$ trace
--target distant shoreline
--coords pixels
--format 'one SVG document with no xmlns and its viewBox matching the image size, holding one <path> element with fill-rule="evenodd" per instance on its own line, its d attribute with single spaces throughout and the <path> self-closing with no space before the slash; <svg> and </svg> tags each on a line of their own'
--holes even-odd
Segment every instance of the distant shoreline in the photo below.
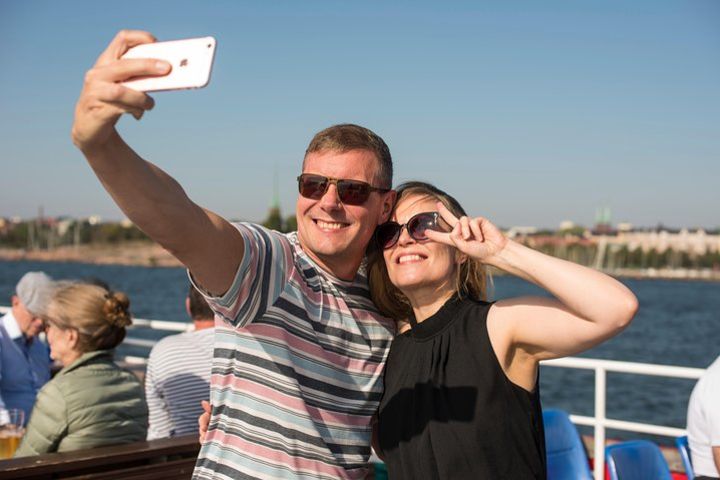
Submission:
<svg viewBox="0 0 720 480">
<path fill-rule="evenodd" d="M 614 277 L 640 279 L 660 279 L 697 281 L 720 281 L 720 271 L 707 269 L 698 270 L 690 269 L 659 269 L 650 268 L 646 269 L 625 269 L 607 270 L 604 272 Z"/>
<path fill-rule="evenodd" d="M 32 250 L 0 248 L 0 261 L 37 261 L 87 263 L 101 265 L 118 265 L 156 267 L 184 267 L 181 263 L 159 245 L 153 242 L 143 241 L 124 242 L 118 245 L 106 244 L 71 246 L 65 246 L 50 250 Z M 604 271 L 610 275 L 621 278 L 644 279 L 656 279 L 714 281 L 720 281 L 720 271 L 709 270 L 677 269 L 650 269 L 618 269 Z"/>
<path fill-rule="evenodd" d="M 145 241 L 136 241 L 119 244 L 100 244 L 59 247 L 51 250 L 33 250 L 0 248 L 0 260 L 11 261 L 37 261 L 86 263 L 102 265 L 119 265 L 157 267 L 182 267 L 181 263 L 159 245 L 153 242 Z"/>
<path fill-rule="evenodd" d="M 680 269 L 676 270 L 672 269 L 618 269 L 614 270 L 601 270 L 612 277 L 625 279 L 652 280 L 656 279 L 665 280 L 700 281 L 715 282 L 720 282 L 720 271 Z M 492 269 L 492 276 L 502 276 L 508 274 Z"/>
</svg>

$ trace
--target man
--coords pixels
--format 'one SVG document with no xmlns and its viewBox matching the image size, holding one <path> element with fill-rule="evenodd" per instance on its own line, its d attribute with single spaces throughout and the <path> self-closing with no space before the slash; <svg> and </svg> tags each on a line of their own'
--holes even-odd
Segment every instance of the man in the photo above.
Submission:
<svg viewBox="0 0 720 480">
<path fill-rule="evenodd" d="M 24 420 L 27 424 L 38 391 L 50 378 L 50 360 L 48 347 L 36 338 L 43 329 L 43 321 L 41 317 L 44 313 L 52 294 L 53 282 L 44 272 L 28 272 L 20 280 L 11 299 L 11 310 L 0 319 L 0 409 L 21 409 L 25 412 Z"/>
<path fill-rule="evenodd" d="M 720 479 L 720 355 L 709 367 L 697 383 L 692 392 L 688 406 L 687 423 L 688 438 L 695 479 L 701 480 Z"/>
<path fill-rule="evenodd" d="M 154 346 L 150 354 L 146 370 L 145 389 L 149 412 L 148 440 L 191 434 L 197 432 L 197 418 L 202 412 L 201 401 L 208 399 L 213 351 L 213 333 L 214 315 L 207 303 L 199 292 L 191 285 L 185 303 L 186 309 L 194 324 L 194 331 L 165 337 Z"/>
<path fill-rule="evenodd" d="M 118 84 L 130 77 L 167 74 L 170 66 L 148 59 L 118 60 L 129 47 L 155 40 L 148 32 L 125 31 L 118 34 L 85 77 L 85 83 L 77 105 L 72 137 L 101 181 L 127 216 L 187 266 L 192 279 L 222 321 L 216 324 L 211 390 L 212 416 L 194 473 L 194 478 L 364 478 L 370 453 L 371 419 L 382 393 L 382 370 L 394 329 L 392 322 L 380 316 L 369 298 L 366 277 L 360 267 L 375 227 L 388 219 L 393 202 L 391 157 L 384 140 L 368 130 L 354 125 L 339 125 L 318 133 L 306 149 L 296 209 L 298 232 L 284 235 L 250 224 L 233 224 L 193 203 L 178 184 L 158 167 L 142 159 L 122 139 L 113 126 L 124 112 L 138 119 L 153 106 L 152 98 Z"/>
</svg>

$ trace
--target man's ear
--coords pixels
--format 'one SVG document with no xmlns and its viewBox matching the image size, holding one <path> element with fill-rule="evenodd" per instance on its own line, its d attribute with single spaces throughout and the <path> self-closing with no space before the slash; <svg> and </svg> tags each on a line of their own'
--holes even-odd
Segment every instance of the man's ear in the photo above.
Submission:
<svg viewBox="0 0 720 480">
<path fill-rule="evenodd" d="M 68 337 L 68 343 L 71 348 L 74 349 L 76 348 L 78 342 L 79 334 L 77 330 L 73 328 L 69 328 L 66 330 Z"/>
<path fill-rule="evenodd" d="M 11 303 L 12 307 L 15 307 L 20 304 L 20 300 L 18 296 L 16 295 L 12 295 L 11 299 Z"/>
<path fill-rule="evenodd" d="M 381 220 L 380 224 L 388 221 L 392 212 L 396 200 L 397 192 L 393 190 L 391 190 L 384 195 L 381 213 Z"/>
</svg>

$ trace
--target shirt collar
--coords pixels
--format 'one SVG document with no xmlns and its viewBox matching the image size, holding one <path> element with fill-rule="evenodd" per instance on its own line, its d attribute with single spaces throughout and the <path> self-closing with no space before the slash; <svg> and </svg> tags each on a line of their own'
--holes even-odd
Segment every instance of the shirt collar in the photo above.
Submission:
<svg viewBox="0 0 720 480">
<path fill-rule="evenodd" d="M 84 353 L 78 358 L 67 366 L 64 367 L 58 374 L 64 375 L 71 371 L 76 369 L 83 365 L 96 360 L 113 362 L 114 352 L 111 348 L 110 350 L 98 350 Z"/>
<path fill-rule="evenodd" d="M 13 315 L 11 310 L 2 319 L 3 325 L 9 336 L 13 340 L 17 339 L 23 335 L 16 320 Z"/>
</svg>

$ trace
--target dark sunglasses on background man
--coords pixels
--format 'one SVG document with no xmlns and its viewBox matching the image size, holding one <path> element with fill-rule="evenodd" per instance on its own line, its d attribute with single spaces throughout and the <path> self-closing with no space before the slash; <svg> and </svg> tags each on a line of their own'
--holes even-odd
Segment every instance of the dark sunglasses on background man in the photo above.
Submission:
<svg viewBox="0 0 720 480">
<path fill-rule="evenodd" d="M 298 182 L 299 192 L 303 197 L 317 200 L 323 197 L 329 187 L 330 184 L 335 184 L 340 201 L 344 204 L 349 205 L 361 205 L 366 202 L 371 192 L 376 191 L 384 193 L 390 191 L 390 189 L 375 187 L 365 182 L 355 180 L 339 179 L 313 174 L 303 174 L 297 177 Z"/>
<path fill-rule="evenodd" d="M 410 218 L 407 223 L 401 225 L 396 222 L 392 221 L 387 222 L 377 227 L 375 233 L 375 239 L 380 248 L 387 249 L 393 247 L 398 241 L 403 228 L 406 228 L 408 233 L 414 240 L 419 241 L 427 240 L 426 230 L 430 230 L 442 232 L 446 232 L 450 231 L 450 226 L 442 218 L 438 212 L 423 212 L 415 215 Z"/>
</svg>

